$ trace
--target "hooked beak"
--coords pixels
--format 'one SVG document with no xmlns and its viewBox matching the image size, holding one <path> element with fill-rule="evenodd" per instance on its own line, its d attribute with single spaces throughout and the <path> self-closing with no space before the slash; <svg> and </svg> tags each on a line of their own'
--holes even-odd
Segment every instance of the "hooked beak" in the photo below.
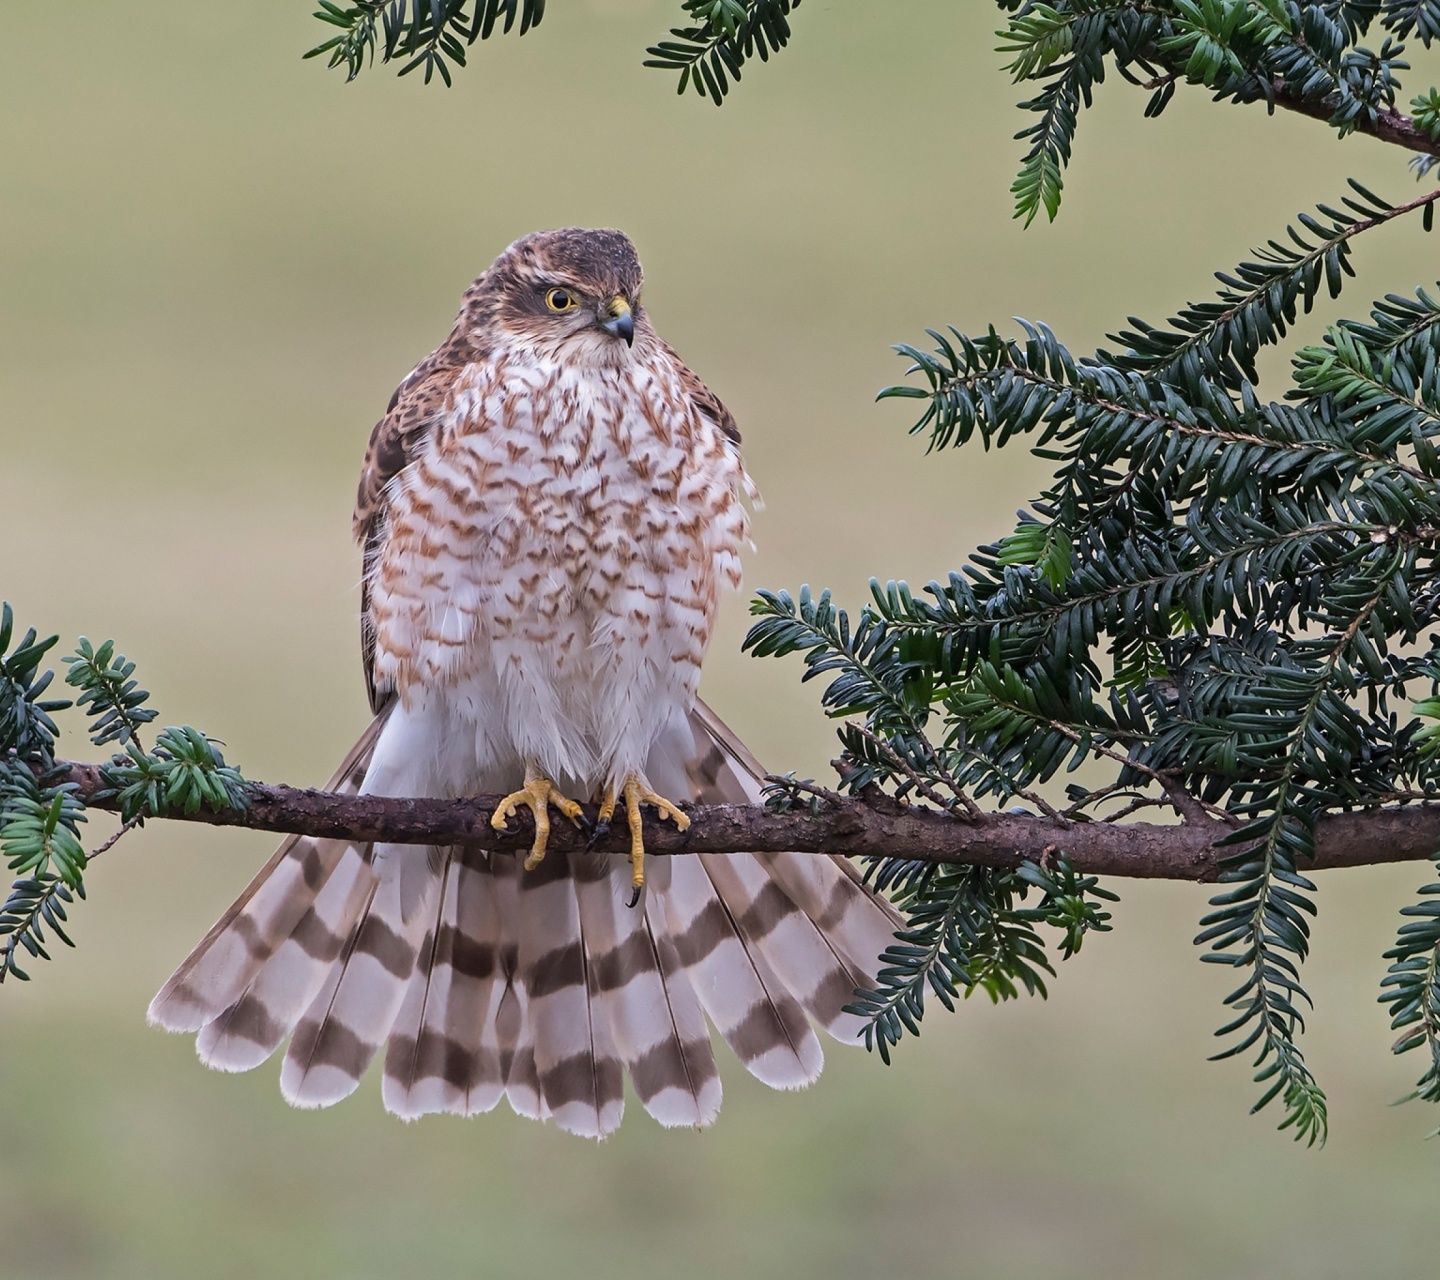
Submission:
<svg viewBox="0 0 1440 1280">
<path fill-rule="evenodd" d="M 632 346 L 634 338 L 634 319 L 629 303 L 622 297 L 616 296 L 607 307 L 609 318 L 601 321 L 601 327 L 613 336 L 622 337 L 627 346 Z"/>
</svg>

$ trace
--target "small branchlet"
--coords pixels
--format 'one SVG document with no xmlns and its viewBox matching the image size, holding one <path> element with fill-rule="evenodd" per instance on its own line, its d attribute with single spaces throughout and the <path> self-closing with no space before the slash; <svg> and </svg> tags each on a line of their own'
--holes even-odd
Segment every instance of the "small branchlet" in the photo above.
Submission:
<svg viewBox="0 0 1440 1280">
<path fill-rule="evenodd" d="M 65 679 L 67 684 L 80 690 L 76 705 L 86 710 L 90 717 L 90 734 L 92 742 L 98 746 L 119 742 L 139 747 L 141 728 L 155 719 L 157 713 L 145 705 L 150 695 L 131 678 L 136 664 L 116 653 L 113 641 L 105 641 L 97 651 L 86 637 L 80 637 L 76 654 L 61 660 L 69 667 Z"/>
<path fill-rule="evenodd" d="M 957 995 L 983 991 L 994 1003 L 1016 999 L 1021 992 L 1047 997 L 1046 976 L 1055 976 L 1037 925 L 1060 930 L 1062 959 L 1077 953 L 1086 933 L 1109 931 L 1110 913 L 1099 904 L 1118 901 L 1117 895 L 1099 887 L 1095 878 L 1078 874 L 1061 851 L 1046 865 L 1027 863 L 1012 871 L 872 859 L 868 874 L 877 888 L 890 892 L 907 917 L 907 926 L 883 954 L 877 989 L 859 993 L 847 1011 L 866 1019 L 865 1042 L 889 1063 L 891 1050 L 907 1033 L 918 1036 L 927 991 L 953 1012 Z M 1032 890 L 1039 890 L 1039 903 L 1024 906 Z"/>
<path fill-rule="evenodd" d="M 75 945 L 63 928 L 67 919 L 66 906 L 85 896 L 83 884 L 68 885 L 58 875 L 48 874 L 19 879 L 13 883 L 8 897 L 0 909 L 0 984 L 9 976 L 21 981 L 29 981 L 29 974 L 17 962 L 17 952 L 23 951 L 34 958 L 48 960 L 46 928 L 68 947 Z"/>
<path fill-rule="evenodd" d="M 448 88 L 453 82 L 451 66 L 465 67 L 468 48 L 498 31 L 508 34 L 517 23 L 522 35 L 538 24 L 544 15 L 545 0 L 473 0 L 407 0 L 359 0 L 347 5 L 319 0 L 321 7 L 313 16 L 339 32 L 305 53 L 304 58 L 326 57 L 329 68 L 344 67 L 347 81 L 352 80 L 378 57 L 383 64 L 400 61 L 400 77 L 421 69 L 426 84 L 436 75 Z"/>
<path fill-rule="evenodd" d="M 765 63 L 788 44 L 791 34 L 789 16 L 801 0 L 683 0 L 682 7 L 688 22 L 669 31 L 670 38 L 649 47 L 645 67 L 678 72 L 677 95 L 690 88 L 718 106 L 724 103 L 733 82 L 739 83 L 744 67 L 754 57 Z"/>
<path fill-rule="evenodd" d="M 58 637 L 39 640 L 32 629 L 11 649 L 13 618 L 9 603 L 0 606 L 0 852 L 15 878 L 0 914 L 0 983 L 8 976 L 27 981 L 29 974 L 16 963 L 20 954 L 47 960 L 46 931 L 73 946 L 64 926 L 67 906 L 85 897 L 84 878 L 89 863 L 80 828 L 87 820 L 87 801 L 56 766 L 55 747 L 61 732 L 54 717 L 73 703 L 44 697 L 55 675 L 42 664 Z M 226 765 L 213 740 L 188 727 L 163 729 L 153 749 L 146 749 L 138 735 L 156 716 L 145 704 L 149 695 L 133 680 L 134 665 L 108 641 L 96 647 L 82 637 L 75 654 L 65 658 L 66 683 L 80 691 L 74 705 L 87 712 L 91 741 L 97 745 L 122 743 L 125 751 L 101 769 L 110 793 L 118 798 L 123 825 L 101 848 L 101 852 L 147 816 L 239 808 L 246 805 L 245 784 L 238 771 Z"/>
<path fill-rule="evenodd" d="M 1420 901 L 1400 908 L 1405 921 L 1399 928 L 1395 946 L 1384 954 L 1392 962 L 1381 984 L 1380 1001 L 1389 1006 L 1392 1028 L 1402 1033 L 1392 1047 L 1396 1054 L 1423 1049 L 1427 1065 L 1414 1090 L 1406 1099 L 1440 1103 L 1440 881 L 1425 884 L 1419 891 Z M 1440 872 L 1440 855 L 1434 863 Z M 1439 1128 L 1431 1136 L 1440 1135 Z"/>
<path fill-rule="evenodd" d="M 238 770 L 225 762 L 216 742 L 189 726 L 167 728 L 158 735 L 154 749 L 148 752 L 132 745 L 125 755 L 116 756 L 104 773 L 118 793 L 121 814 L 126 822 L 146 816 L 162 816 L 173 811 L 192 814 L 205 805 L 213 810 L 242 809 L 246 806 L 245 783 Z"/>
</svg>

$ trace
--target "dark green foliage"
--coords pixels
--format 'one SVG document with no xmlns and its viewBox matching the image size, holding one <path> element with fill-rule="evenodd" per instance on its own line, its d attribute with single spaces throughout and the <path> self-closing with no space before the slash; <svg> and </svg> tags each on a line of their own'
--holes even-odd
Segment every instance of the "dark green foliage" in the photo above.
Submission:
<svg viewBox="0 0 1440 1280">
<path fill-rule="evenodd" d="M 117 755 L 105 773 L 117 789 L 122 817 L 127 821 L 144 816 L 158 816 L 177 811 L 191 815 L 204 806 L 216 811 L 245 807 L 244 781 L 237 769 L 226 764 L 215 742 L 191 727 L 167 728 L 158 735 L 154 749 L 148 753 L 133 743 L 124 755 Z"/>
<path fill-rule="evenodd" d="M 1324 115 L 1340 135 L 1400 123 L 1437 138 L 1434 92 L 1412 99 L 1413 121 L 1395 110 L 1401 72 L 1409 70 L 1400 40 L 1416 37 L 1427 49 L 1440 33 L 1440 0 L 1053 0 L 996 0 L 1009 19 L 998 35 L 1014 81 L 1038 86 L 1019 106 L 1037 118 L 1015 136 L 1028 145 L 1012 188 L 1017 216 L 1028 225 L 1042 208 L 1051 220 L 1058 211 L 1081 112 L 1090 106 L 1110 64 L 1121 78 L 1148 91 L 1145 116 L 1159 116 L 1183 82 L 1203 87 L 1219 99 L 1240 103 L 1262 102 Z M 369 63 L 400 61 L 400 76 L 423 67 L 427 84 L 436 73 L 447 86 L 452 83 L 451 63 L 464 67 L 469 46 L 518 24 L 521 35 L 541 21 L 546 0 L 321 0 L 314 17 L 338 31 L 303 56 L 327 56 L 329 67 L 344 67 L 351 80 Z M 801 0 L 681 0 L 683 23 L 647 50 L 645 66 L 678 73 L 677 92 L 689 88 L 720 106 L 752 57 L 765 61 L 790 42 L 790 14 Z M 1357 43 L 1374 25 L 1384 32 L 1378 53 Z M 1427 153 L 1411 160 L 1419 176 L 1428 173 L 1440 158 Z"/>
<path fill-rule="evenodd" d="M 671 38 L 650 47 L 644 66 L 680 72 L 676 91 L 682 95 L 688 86 L 720 106 L 730 89 L 730 81 L 739 82 L 745 62 L 756 56 L 763 62 L 786 45 L 790 37 L 789 15 L 801 0 L 683 0 L 682 7 L 689 21 L 687 25 L 670 29 Z"/>
<path fill-rule="evenodd" d="M 1397 1054 L 1423 1047 L 1428 1066 L 1409 1098 L 1440 1104 L 1440 882 L 1432 882 L 1419 889 L 1421 901 L 1401 908 L 1401 915 L 1408 918 L 1398 931 L 1396 946 L 1384 954 L 1392 963 L 1382 983 L 1381 1002 L 1389 1006 L 1392 1028 L 1404 1031 L 1392 1047 Z M 1435 863 L 1440 870 L 1440 857 Z"/>
<path fill-rule="evenodd" d="M 1440 308 L 1427 292 L 1375 302 L 1368 322 L 1341 321 L 1294 357 L 1294 383 L 1281 401 L 1259 397 L 1257 355 L 1354 273 L 1351 242 L 1368 230 L 1416 212 L 1430 230 L 1437 192 L 1394 206 L 1354 183 L 1336 207 L 1323 205 L 1226 274 L 1215 299 L 1187 305 L 1162 326 L 1131 318 L 1110 349 L 1076 358 L 1045 325 L 1020 322 L 1020 337 L 928 330 L 931 345 L 898 347 L 922 379 L 881 394 L 924 401 L 916 427 L 937 451 L 978 441 L 1000 447 L 1024 435 L 1056 476 L 1008 538 L 981 548 L 963 571 L 915 596 L 904 584 L 872 585 L 873 602 L 853 621 L 824 594 L 761 593 L 748 646 L 758 654 L 804 653 L 807 678 L 826 677 L 822 703 L 842 724 L 844 786 L 855 791 L 879 787 L 975 815 L 975 799 L 1023 800 L 1053 816 L 1092 821 L 1162 803 L 1223 816 L 1230 856 L 1198 937 L 1205 959 L 1237 970 L 1219 1057 L 1251 1056 L 1262 1107 L 1278 1100 L 1297 1140 L 1324 1141 L 1327 1106 L 1297 1044 L 1309 1001 L 1299 977 L 1309 946 L 1315 887 L 1306 877 L 1316 820 L 1328 811 L 1440 796 L 1440 728 L 1439 697 L 1410 706 L 1407 685 L 1435 692 L 1440 670 L 1440 596 L 1435 565 L 1440 549 Z M 1405 35 L 1433 39 L 1440 6 L 1231 0 L 1000 2 L 1011 15 L 1001 46 L 1015 80 L 1039 86 L 1023 107 L 1038 118 L 1018 136 L 1030 145 L 1014 187 L 1018 216 L 1056 215 L 1078 120 L 1108 68 L 1152 91 L 1146 114 L 1162 111 L 1180 81 L 1204 85 L 1219 99 L 1289 106 L 1323 118 L 1336 130 L 1440 135 L 1440 96 L 1416 97 L 1414 122 L 1395 112 Z M 882 1050 L 918 1025 L 927 986 L 947 1004 L 1011 909 L 1005 878 L 964 868 L 925 872 L 906 884 L 911 930 L 890 953 L 881 987 L 862 1003 Z M 1434 1043 L 1434 939 L 1414 926 L 1391 974 L 1403 1048 Z M 1031 990 L 1041 966 L 1038 935 L 1020 929 L 992 947 Z M 1111 764 L 1105 786 L 1068 786 L 1063 814 L 1042 793 L 1058 772 L 1092 760 Z M 1387 31 L 1377 53 L 1356 43 L 1374 24 Z M 1440 1076 L 1429 1075 L 1418 1095 L 1440 1101 Z"/>
<path fill-rule="evenodd" d="M 1417 130 L 1434 142 L 1440 142 L 1440 91 L 1432 87 L 1426 93 L 1411 100 L 1411 105 L 1414 112 L 1412 119 Z M 1423 179 L 1440 161 L 1440 156 L 1429 154 L 1414 156 L 1410 163 L 1413 171 Z M 1433 214 L 1427 209 L 1426 230 L 1430 229 Z"/>
<path fill-rule="evenodd" d="M 436 73 L 447 86 L 453 82 L 449 63 L 464 67 L 468 47 L 498 31 L 507 33 L 518 23 L 522 35 L 542 21 L 546 0 L 359 0 L 349 5 L 322 0 L 314 17 L 339 31 L 304 55 L 307 59 L 327 55 L 329 67 L 344 67 L 349 81 L 378 56 L 381 62 L 401 61 L 400 76 L 422 67 L 427 84 Z M 670 38 L 650 46 L 644 65 L 679 72 L 678 93 L 690 87 L 719 105 L 741 76 L 744 65 L 755 56 L 764 61 L 787 44 L 790 37 L 789 15 L 801 0 L 682 0 L 683 25 L 670 29 Z"/>
<path fill-rule="evenodd" d="M 26 770 L 16 768 L 7 772 L 3 797 L 0 801 L 0 849 L 4 850 L 10 871 L 39 876 L 53 870 L 72 888 L 79 884 L 86 864 L 86 858 L 79 832 L 79 824 L 86 821 L 84 805 L 74 797 L 72 785 L 44 787 Z"/>
<path fill-rule="evenodd" d="M 321 0 L 321 8 L 314 16 L 340 31 L 304 55 L 307 59 L 328 54 L 328 67 L 344 66 L 350 81 L 379 53 L 382 63 L 400 60 L 399 76 L 423 67 L 426 84 L 436 73 L 447 86 L 453 82 L 449 62 L 464 67 L 467 47 L 499 30 L 506 34 L 518 23 L 522 35 L 542 21 L 546 0 L 453 0 L 361 0 L 348 6 Z"/>
<path fill-rule="evenodd" d="M 63 941 L 70 942 L 60 925 L 73 888 L 78 890 L 86 859 L 77 829 L 85 814 L 65 785 L 45 785 L 44 778 L 53 768 L 58 728 L 52 716 L 70 707 L 69 701 L 44 697 L 55 675 L 41 666 L 59 637 L 40 640 L 32 628 L 11 648 L 14 632 L 12 609 L 0 603 L 0 850 L 12 871 L 21 873 L 0 911 L 0 983 L 10 973 L 23 980 L 28 976 L 16 963 L 16 948 L 46 959 L 44 930 L 47 926 Z"/>
<path fill-rule="evenodd" d="M 878 990 L 861 995 L 848 1011 L 869 1019 L 864 1039 L 888 1063 L 890 1050 L 907 1032 L 918 1034 L 927 988 L 949 1011 L 962 988 L 966 999 L 978 989 L 997 1002 L 1018 998 L 1021 987 L 1030 995 L 1047 996 L 1044 975 L 1055 975 L 1036 925 L 1044 925 L 1062 932 L 1061 953 L 1065 959 L 1079 950 L 1088 931 L 1108 932 L 1110 913 L 1097 903 L 1118 901 L 1117 895 L 1098 887 L 1095 877 L 1079 876 L 1062 854 L 1051 868 L 1028 863 L 1011 872 L 895 860 L 871 864 L 872 879 L 906 912 L 909 924 L 882 956 Z M 1039 891 L 1039 903 L 1024 907 L 1032 890 Z"/>
<path fill-rule="evenodd" d="M 85 896 L 84 877 L 89 861 L 79 829 L 88 816 L 76 788 L 56 766 L 55 747 L 60 731 L 53 717 L 73 704 L 43 697 L 55 674 L 41 665 L 58 637 L 39 641 L 32 629 L 10 650 L 14 624 L 9 604 L 0 605 L 0 851 L 16 878 L 0 913 L 0 982 L 10 975 L 25 981 L 29 975 L 15 962 L 20 951 L 47 960 L 46 931 L 73 946 L 64 929 L 67 905 Z M 216 810 L 245 807 L 244 780 L 204 735 L 189 727 L 164 729 L 151 751 L 144 748 L 138 732 L 156 716 L 145 704 L 149 695 L 132 678 L 134 667 L 108 640 L 97 648 L 83 637 L 75 654 L 62 660 L 69 666 L 65 681 L 80 692 L 75 704 L 88 712 L 91 741 L 98 745 L 121 742 L 126 750 L 102 769 L 107 783 L 119 796 L 125 830 L 149 817 L 177 810 L 193 814 L 204 804 Z"/>
<path fill-rule="evenodd" d="M 1097 14 L 1076 14 L 1042 4 L 1024 6 L 1001 37 L 1010 40 L 999 51 L 1016 55 L 1008 67 L 1017 82 L 1040 81 L 1043 87 L 1036 96 L 1021 103 L 1021 109 L 1036 113 L 1040 119 L 1015 135 L 1030 145 L 1012 189 L 1018 214 L 1028 225 L 1042 205 L 1052 220 L 1058 211 L 1063 187 L 1062 171 L 1069 164 L 1080 109 L 1092 105 L 1093 87 L 1104 80 L 1104 57 L 1109 51 L 1110 25 Z"/>
<path fill-rule="evenodd" d="M 1383 3 L 1373 4 L 1367 7 L 1381 9 L 1385 27 L 1398 38 L 1408 38 L 1413 32 L 1427 49 L 1432 42 L 1440 38 L 1440 3 L 1435 0 L 1383 0 Z"/>
<path fill-rule="evenodd" d="M 76 654 L 62 660 L 70 667 L 65 683 L 82 691 L 75 704 L 86 709 L 91 717 L 90 738 L 96 746 L 113 742 L 127 742 L 138 746 L 140 728 L 154 719 L 157 713 L 144 705 L 149 696 L 131 677 L 136 666 L 122 655 L 115 655 L 113 641 L 107 641 L 96 651 L 87 638 L 81 636 Z"/>
<path fill-rule="evenodd" d="M 10 652 L 13 635 L 13 614 L 8 602 L 0 606 L 0 765 L 14 756 L 37 759 L 46 763 L 52 760 L 54 744 L 59 731 L 50 714 L 71 706 L 68 700 L 45 699 L 44 695 L 53 680 L 54 672 L 41 668 L 45 655 L 58 641 L 58 635 L 39 641 L 34 630 L 29 630 Z"/>
<path fill-rule="evenodd" d="M 46 927 L 67 946 L 75 946 L 63 928 L 67 916 L 65 905 L 85 896 L 83 886 L 77 883 L 72 889 L 58 876 L 48 873 L 37 877 L 15 880 L 8 898 L 0 909 L 0 984 L 11 974 L 18 980 L 27 981 L 30 975 L 17 963 L 16 951 L 23 950 L 34 958 L 50 959 L 46 944 Z"/>
<path fill-rule="evenodd" d="M 1394 207 L 1352 183 L 1353 193 L 1226 275 L 1216 301 L 1190 305 L 1162 327 L 1133 319 L 1110 350 L 1078 359 L 1043 325 L 1022 323 L 1020 338 L 931 331 L 932 348 L 900 347 L 923 380 L 882 394 L 924 401 L 917 426 L 936 450 L 1028 436 L 1057 475 L 1014 532 L 919 598 L 899 583 L 882 588 L 854 622 L 825 595 L 761 593 L 748 646 L 759 654 L 805 653 L 806 677 L 826 676 L 829 714 L 852 718 L 840 733 L 851 764 L 847 787 L 891 786 L 897 794 L 1043 799 L 1034 789 L 1089 758 L 1112 762 L 1114 780 L 1096 789 L 1069 788 L 1069 818 L 1101 818 L 1115 800 L 1154 804 L 1178 789 L 1229 815 L 1231 859 L 1198 937 L 1207 959 L 1238 971 L 1220 1056 L 1252 1055 L 1263 1106 L 1278 1099 L 1297 1138 L 1323 1140 L 1326 1105 L 1297 1045 L 1307 998 L 1300 982 L 1316 888 L 1304 875 L 1320 813 L 1440 793 L 1435 730 L 1420 728 L 1406 686 L 1436 691 L 1440 651 L 1412 648 L 1440 623 L 1436 562 L 1440 549 L 1440 308 L 1428 292 L 1378 301 L 1368 322 L 1342 321 L 1294 358 L 1294 385 L 1283 401 L 1262 401 L 1254 386 L 1256 356 L 1324 292 L 1335 295 L 1350 272 L 1350 240 L 1374 226 L 1430 207 L 1440 192 Z M 919 992 L 961 982 L 979 920 L 1006 918 L 1004 886 L 962 871 L 930 875 L 913 900 L 913 937 L 893 952 L 883 987 L 870 998 L 876 1037 L 887 1043 L 919 1021 Z"/>
<path fill-rule="evenodd" d="M 1013 13 L 1001 36 L 1015 81 L 1039 83 L 1039 92 L 1019 105 L 1039 118 L 1016 136 L 1030 144 L 1013 187 L 1017 215 L 1029 223 L 1042 207 L 1052 220 L 1057 212 L 1081 110 L 1091 104 L 1095 87 L 1102 82 L 1108 62 L 1123 79 L 1150 90 L 1145 115 L 1157 116 L 1171 100 L 1177 83 L 1195 83 L 1232 102 L 1278 104 L 1324 113 L 1340 135 L 1393 118 L 1400 72 L 1410 69 L 1398 40 L 1416 34 L 1427 47 L 1440 28 L 1440 4 L 1285 0 L 1057 0 L 1052 4 L 1000 0 L 1000 7 Z M 1386 32 L 1378 53 L 1355 43 L 1377 23 Z"/>
<path fill-rule="evenodd" d="M 83 877 L 87 862 L 78 827 L 86 820 L 83 805 L 74 798 L 72 786 L 43 787 L 17 757 L 0 777 L 0 847 L 12 872 L 19 873 L 0 912 L 0 984 L 11 974 L 24 981 L 29 975 L 16 964 L 16 952 L 22 949 L 38 959 L 49 959 L 44 931 L 47 926 L 64 944 L 74 946 L 64 930 L 65 904 L 84 896 Z"/>
</svg>

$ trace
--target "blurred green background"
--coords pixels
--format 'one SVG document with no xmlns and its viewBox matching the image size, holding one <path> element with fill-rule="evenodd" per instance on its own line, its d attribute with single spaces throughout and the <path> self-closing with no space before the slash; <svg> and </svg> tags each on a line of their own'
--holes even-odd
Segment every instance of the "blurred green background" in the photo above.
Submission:
<svg viewBox="0 0 1440 1280">
<path fill-rule="evenodd" d="M 218 733 L 250 777 L 312 784 L 325 778 L 366 720 L 356 649 L 357 557 L 349 542 L 350 500 L 364 440 L 395 382 L 447 332 L 462 289 L 512 238 L 542 225 L 620 225 L 641 247 L 655 322 L 734 410 L 767 505 L 757 520 L 750 586 L 828 585 L 858 606 L 869 574 L 924 583 L 1008 528 L 1045 473 L 1023 452 L 924 454 L 902 405 L 872 401 L 904 368 L 887 347 L 933 324 L 1043 319 L 1080 350 L 1135 313 L 1159 320 L 1313 200 L 1337 200 L 1347 173 L 1394 197 L 1410 189 L 1402 158 L 1376 144 L 1184 93 L 1158 123 L 1141 120 L 1142 95 L 1110 84 L 1082 131 L 1059 223 L 1023 231 L 1008 215 L 1020 124 L 994 48 L 995 7 L 930 0 L 842 6 L 811 0 L 795 15 L 796 42 L 716 110 L 637 64 L 677 13 L 671 0 L 555 0 L 537 33 L 481 46 L 451 92 L 376 69 L 353 85 L 298 56 L 323 36 L 306 1 L 6 5 L 0 126 L 0 585 L 24 624 L 114 638 L 137 660 L 163 718 Z M 404 1125 L 382 1114 L 376 1087 L 326 1114 L 294 1113 L 279 1100 L 274 1064 L 235 1079 L 200 1069 L 188 1041 L 145 1029 L 147 999 L 269 851 L 270 837 L 154 824 L 98 863 L 73 928 L 80 947 L 0 993 L 0 1272 L 8 1277 L 313 1276 L 1077 1276 L 1383 1277 L 1431 1274 L 1439 1147 L 1422 1141 L 1435 1116 L 1390 1106 L 1421 1068 L 1394 1060 L 1374 988 L 1416 866 L 1325 874 L 1310 983 L 1319 1007 L 1305 1048 L 1332 1097 L 1333 1137 L 1323 1153 L 1300 1150 L 1247 1110 L 1255 1091 L 1242 1064 L 1206 1065 L 1227 975 L 1202 968 L 1189 941 L 1206 894 L 1195 886 L 1123 884 L 1116 929 L 1063 969 L 1049 1003 L 934 1015 L 892 1065 L 836 1048 L 822 1082 L 803 1096 L 772 1095 L 729 1064 L 725 1114 L 708 1134 L 663 1133 L 636 1108 L 619 1136 L 597 1147 L 504 1114 Z M 707 667 L 706 695 L 773 767 L 822 775 L 834 741 L 794 663 L 753 662 L 737 653 L 746 611 L 731 600 Z M 1431 279 L 1433 247 L 1408 225 L 1367 238 L 1347 310 Z"/>
</svg>

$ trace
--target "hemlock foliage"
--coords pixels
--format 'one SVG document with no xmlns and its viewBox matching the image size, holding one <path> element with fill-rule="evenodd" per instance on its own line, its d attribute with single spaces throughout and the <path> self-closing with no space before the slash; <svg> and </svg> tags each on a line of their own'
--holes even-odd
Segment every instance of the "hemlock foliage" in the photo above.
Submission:
<svg viewBox="0 0 1440 1280">
<path fill-rule="evenodd" d="M 422 68 L 426 84 L 437 74 L 448 87 L 452 82 L 451 64 L 465 66 L 468 47 L 495 34 L 517 30 L 522 36 L 544 18 L 546 0 L 359 0 L 351 5 L 321 0 L 314 17 L 338 31 L 303 56 L 310 58 L 325 56 L 331 68 L 343 67 L 350 81 L 378 57 L 382 63 L 399 62 L 399 76 Z M 752 57 L 765 62 L 790 40 L 789 16 L 801 0 L 681 0 L 681 24 L 650 48 L 644 66 L 679 72 L 677 92 L 683 94 L 688 87 L 720 105 Z"/>
<path fill-rule="evenodd" d="M 1067 821 L 1100 821 L 1166 802 L 1195 820 L 1197 801 L 1220 821 L 1228 868 L 1195 937 L 1205 960 L 1235 970 L 1217 1057 L 1249 1056 L 1260 1091 L 1255 1110 L 1278 1102 L 1282 1128 L 1311 1145 L 1326 1136 L 1326 1100 L 1299 1046 L 1309 1002 L 1301 979 L 1317 888 L 1306 876 L 1316 819 L 1325 812 L 1440 797 L 1440 577 L 1440 299 L 1423 289 L 1373 302 L 1364 321 L 1342 320 L 1292 358 L 1293 384 L 1279 401 L 1261 398 L 1255 359 L 1319 301 L 1342 293 L 1358 236 L 1401 217 L 1431 228 L 1438 190 L 1396 205 L 1356 184 L 1219 276 L 1220 293 L 1156 325 L 1132 318 L 1107 350 L 1076 356 L 1042 323 L 1020 322 L 1017 334 L 930 329 L 927 343 L 899 346 L 913 379 L 880 394 L 915 401 L 931 451 L 1026 440 L 1056 474 L 1013 533 L 981 549 L 964 570 L 916 595 L 903 584 L 880 585 L 854 622 L 825 595 L 761 593 L 747 644 L 758 655 L 804 654 L 808 677 L 828 679 L 821 703 L 843 726 L 845 786 L 920 793 L 955 808 L 978 797 L 1046 803 L 1036 789 L 1090 759 L 1110 765 L 1105 785 L 1067 788 Z M 1277 104 L 1411 147 L 1431 145 L 1412 166 L 1424 180 L 1440 155 L 1440 95 L 1432 88 L 1399 114 L 1400 38 L 1440 36 L 1440 4 L 1226 2 L 1001 4 L 1011 16 L 1000 45 L 1015 79 L 1037 88 L 1021 108 L 1039 118 L 1018 135 L 1029 146 L 1013 188 L 1018 218 L 1056 214 L 1079 116 L 1108 67 L 1151 92 L 1145 114 L 1158 115 L 1182 83 L 1200 84 L 1220 100 Z M 883 988 L 862 1002 L 881 1048 L 918 1029 L 926 986 L 948 1006 L 958 984 L 996 991 L 996 967 L 1038 992 L 1039 934 L 1020 930 L 1011 949 L 978 940 L 1007 919 L 1014 886 L 989 872 L 879 868 L 879 879 L 903 886 L 913 928 L 890 953 Z M 1401 1034 L 1394 1051 L 1423 1050 L 1430 1063 L 1413 1097 L 1440 1100 L 1440 882 L 1408 907 L 1381 993 Z M 1355 43 L 1375 26 L 1384 40 L 1378 54 Z M 1088 910 L 1095 888 L 1073 888 Z"/>
<path fill-rule="evenodd" d="M 216 810 L 245 807 L 244 783 L 237 770 L 227 765 L 213 741 L 190 727 L 163 729 L 152 749 L 145 748 L 139 734 L 157 715 L 145 705 L 150 695 L 133 680 L 134 665 L 108 641 L 97 648 L 82 637 L 75 653 L 65 658 L 65 683 L 80 692 L 76 700 L 48 697 L 56 672 L 43 664 L 59 637 L 40 640 L 32 628 L 16 641 L 12 609 L 0 603 L 0 853 L 16 877 L 0 910 L 0 984 L 9 976 L 26 981 L 25 956 L 47 960 L 50 935 L 73 947 L 66 930 L 67 908 L 85 897 L 84 878 L 90 859 L 107 848 L 114 838 L 87 856 L 79 827 L 87 821 L 86 807 L 63 769 L 57 770 L 55 750 L 60 731 L 54 716 L 73 707 L 87 713 L 91 743 L 123 747 L 102 770 L 110 794 L 118 796 L 123 833 L 149 817 L 178 810 L 193 813 L 205 804 Z"/>
</svg>

